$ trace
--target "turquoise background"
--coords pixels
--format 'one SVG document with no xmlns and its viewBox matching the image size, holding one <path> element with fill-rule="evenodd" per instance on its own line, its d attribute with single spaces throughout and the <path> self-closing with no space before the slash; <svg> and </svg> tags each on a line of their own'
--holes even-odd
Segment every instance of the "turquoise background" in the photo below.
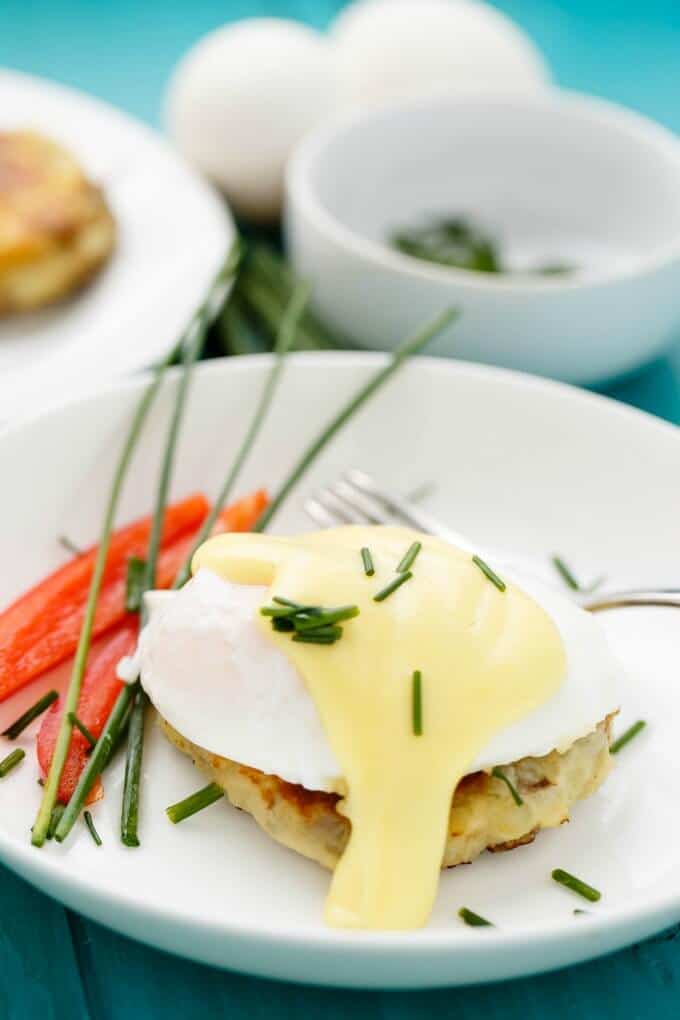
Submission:
<svg viewBox="0 0 680 1020">
<path fill-rule="evenodd" d="M 680 927 L 608 958 L 553 974 L 493 986 L 414 993 L 344 992 L 270 983 L 210 969 L 160 953 L 123 938 L 66 910 L 0 867 L 0 1020 L 199 1020 L 259 1020 L 266 1017 L 335 1020 L 352 1013 L 356 1020 L 450 1017 L 460 1020 L 561 1020 L 566 1017 L 677 1020 L 680 1013 Z M 249 15 L 293 16 L 322 27 L 342 4 L 333 0 L 145 0 L 74 0 L 0 0 L 0 64 L 55 78 L 98 95 L 157 125 L 162 91 L 173 63 L 196 38 L 224 21 Z M 619 100 L 680 131 L 680 0 L 500 0 L 496 5 L 517 19 L 543 48 L 560 84 Z M 680 348 L 633 377 L 608 388 L 609 394 L 680 423 Z"/>
</svg>

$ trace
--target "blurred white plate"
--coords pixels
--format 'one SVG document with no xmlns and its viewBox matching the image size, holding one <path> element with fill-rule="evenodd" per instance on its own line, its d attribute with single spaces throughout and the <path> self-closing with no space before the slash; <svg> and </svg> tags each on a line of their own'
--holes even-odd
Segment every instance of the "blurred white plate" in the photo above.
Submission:
<svg viewBox="0 0 680 1020">
<path fill-rule="evenodd" d="M 233 238 L 234 228 L 228 212 L 213 190 L 182 161 L 162 138 L 128 116 L 91 97 L 57 84 L 10 71 L 0 71 L 0 130 L 33 128 L 64 144 L 75 155 L 89 175 L 103 187 L 118 224 L 119 242 L 111 260 L 90 286 L 61 303 L 39 312 L 0 319 L 0 422 L 11 418 L 27 407 L 43 406 L 103 382 L 149 365 L 171 346 L 206 290 Z"/>
<path fill-rule="evenodd" d="M 261 975 L 335 985 L 394 987 L 443 985 L 506 978 L 576 962 L 615 949 L 680 919 L 680 816 L 673 809 L 680 784 L 677 665 L 680 655 L 678 616 L 673 610 L 629 610 L 600 617 L 626 668 L 619 730 L 643 715 L 649 728 L 620 754 L 614 774 L 594 797 L 575 807 L 571 824 L 539 835 L 534 844 L 443 873 L 433 917 L 425 930 L 398 934 L 335 932 L 321 924 L 328 873 L 268 839 L 248 816 L 221 803 L 173 828 L 163 809 L 206 782 L 150 722 L 143 783 L 141 849 L 124 849 L 118 838 L 122 763 L 117 761 L 105 776 L 106 798 L 93 809 L 105 845 L 98 849 L 80 824 L 65 846 L 30 847 L 29 832 L 40 797 L 31 732 L 20 738 L 28 759 L 0 785 L 0 860 L 64 903 L 128 935 L 196 959 Z M 334 441 L 276 522 L 278 531 L 310 527 L 300 511 L 303 495 L 350 465 L 362 466 L 394 489 L 433 479 L 439 484 L 428 508 L 479 544 L 506 550 L 551 577 L 548 556 L 558 550 L 586 580 L 604 571 L 612 584 L 679 582 L 680 434 L 677 429 L 605 399 L 552 383 L 491 368 L 425 358 L 409 365 Z M 0 434 L 0 564 L 0 607 L 62 561 L 57 534 L 84 543 L 95 539 L 110 481 L 112 462 L 142 382 L 131 379 Z M 275 488 L 312 434 L 384 357 L 375 353 L 293 355 L 286 369 L 278 399 L 239 486 L 242 493 L 264 484 Z M 270 359 L 257 357 L 208 362 L 198 367 L 182 439 L 173 495 L 216 490 L 238 445 Z M 175 381 L 163 391 L 128 478 L 120 520 L 148 512 L 152 504 L 160 451 Z M 554 867 L 567 868 L 602 889 L 602 902 L 590 906 L 549 879 Z M 38 696 L 44 681 L 0 706 L 0 729 Z M 455 915 L 463 904 L 496 921 L 496 929 L 467 929 Z M 575 917 L 572 910 L 583 905 L 590 915 Z M 0 737 L 0 757 L 10 745 Z"/>
</svg>

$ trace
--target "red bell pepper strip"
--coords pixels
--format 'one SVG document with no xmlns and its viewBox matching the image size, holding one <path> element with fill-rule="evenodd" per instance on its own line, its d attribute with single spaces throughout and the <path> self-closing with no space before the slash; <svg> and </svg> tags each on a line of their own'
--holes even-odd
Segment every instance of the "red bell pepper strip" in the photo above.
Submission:
<svg viewBox="0 0 680 1020">
<path fill-rule="evenodd" d="M 101 638 L 92 649 L 88 661 L 76 715 L 95 738 L 99 737 L 122 687 L 122 683 L 116 675 L 116 667 L 121 658 L 132 653 L 136 646 L 138 631 L 137 616 L 132 617 L 122 612 L 117 626 Z M 265 491 L 259 490 L 222 511 L 215 524 L 212 534 L 230 531 L 246 531 L 250 529 L 266 507 L 268 501 Z M 70 748 L 60 783 L 59 800 L 65 804 L 70 799 L 86 762 L 89 749 L 87 740 L 78 729 L 73 729 Z M 169 587 L 185 561 L 195 540 L 197 529 L 180 538 L 161 552 L 157 565 L 156 587 Z M 44 777 L 48 773 L 60 725 L 62 711 L 60 698 L 44 716 L 37 740 L 37 756 Z M 94 787 L 89 799 L 97 799 L 101 794 L 101 788 Z M 124 583 L 118 594 L 120 599 L 124 599 Z"/>
<path fill-rule="evenodd" d="M 28 682 L 67 659 L 75 652 L 84 616 L 84 610 L 97 552 L 94 547 L 64 565 L 23 595 L 0 615 L 0 702 Z M 123 618 L 125 584 L 128 558 L 145 555 L 151 527 L 151 517 L 145 517 L 116 531 L 112 537 L 104 575 L 101 597 L 98 603 L 93 632 L 95 638 Z M 194 534 L 209 511 L 209 505 L 204 495 L 198 494 L 168 507 L 165 514 L 161 547 L 166 547 L 188 532 Z"/>
</svg>

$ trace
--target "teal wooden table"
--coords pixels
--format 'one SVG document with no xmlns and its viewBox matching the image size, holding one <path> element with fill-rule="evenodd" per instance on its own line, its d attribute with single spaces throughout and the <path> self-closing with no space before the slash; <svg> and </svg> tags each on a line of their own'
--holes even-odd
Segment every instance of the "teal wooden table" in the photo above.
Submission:
<svg viewBox="0 0 680 1020">
<path fill-rule="evenodd" d="M 680 928 L 599 961 L 549 975 L 494 986 L 415 993 L 344 992 L 270 983 L 210 969 L 157 952 L 121 937 L 66 910 L 0 867 L 0 1020 L 195 1020 L 250 1020 L 303 1017 L 307 1020 L 334 1020 L 348 1015 L 385 1020 L 442 1016 L 466 1020 L 561 1020 L 565 1017 L 676 1020 L 680 1012 Z M 163 85 L 175 60 L 194 39 L 225 20 L 255 14 L 289 15 L 322 26 L 342 3 L 338 0 L 19 0 L 0 0 L 0 64 L 48 76 L 84 88 L 156 124 Z M 526 27 L 545 51 L 561 84 L 621 100 L 680 131 L 680 0 L 515 0 L 499 0 L 498 5 Z M 680 348 L 634 377 L 607 389 L 614 396 L 680 424 Z"/>
</svg>

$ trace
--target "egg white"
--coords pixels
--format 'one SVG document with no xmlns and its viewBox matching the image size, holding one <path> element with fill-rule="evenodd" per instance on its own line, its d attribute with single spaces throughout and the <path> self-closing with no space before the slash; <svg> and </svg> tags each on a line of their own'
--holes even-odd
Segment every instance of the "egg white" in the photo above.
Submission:
<svg viewBox="0 0 680 1020">
<path fill-rule="evenodd" d="M 257 610 L 266 600 L 266 588 L 229 583 L 208 570 L 201 570 L 181 591 L 174 593 L 148 593 L 147 602 L 150 618 L 140 643 L 139 661 L 143 686 L 159 713 L 187 739 L 211 752 L 313 790 L 343 791 L 341 769 L 328 742 L 313 701 L 295 667 L 257 625 Z M 596 619 L 552 588 L 514 570 L 512 579 L 539 603 L 557 625 L 566 651 L 567 673 L 559 691 L 545 704 L 495 735 L 471 765 L 470 771 L 490 768 L 531 756 L 542 756 L 553 750 L 564 751 L 576 740 L 592 731 L 606 715 L 618 709 L 621 666 L 616 660 Z"/>
</svg>

